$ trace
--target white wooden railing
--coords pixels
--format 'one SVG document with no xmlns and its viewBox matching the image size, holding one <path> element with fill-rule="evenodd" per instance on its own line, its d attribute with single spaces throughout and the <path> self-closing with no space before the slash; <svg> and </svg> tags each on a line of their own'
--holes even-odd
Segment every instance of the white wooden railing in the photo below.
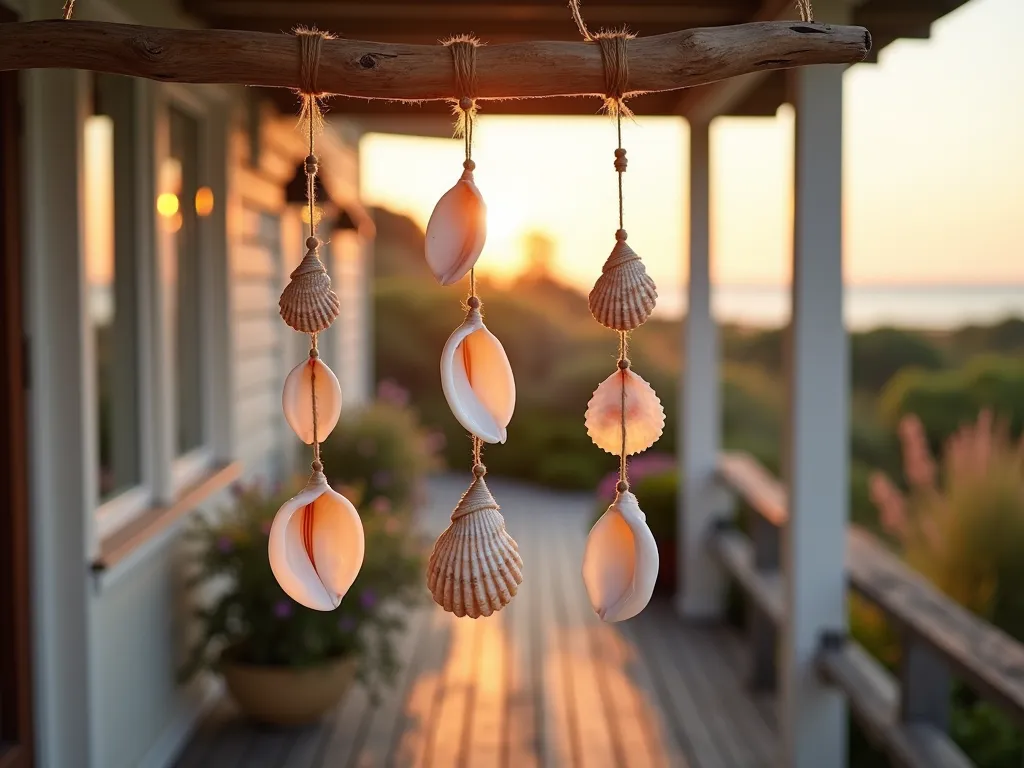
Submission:
<svg viewBox="0 0 1024 768">
<path fill-rule="evenodd" d="M 817 665 L 821 678 L 844 692 L 851 709 L 869 738 L 898 764 L 910 768 L 960 768 L 973 765 L 948 735 L 953 678 L 961 680 L 980 696 L 998 706 L 1024 726 L 1024 646 L 956 604 L 910 568 L 870 533 L 851 525 L 847 539 L 846 570 L 849 589 L 878 607 L 898 631 L 902 642 L 901 664 L 894 676 L 844 633 L 827 633 L 821 637 Z M 762 691 L 775 689 L 778 628 L 784 624 L 787 608 L 779 554 L 780 534 L 788 515 L 785 489 L 748 454 L 723 454 L 718 465 L 718 482 L 753 512 L 747 534 L 740 531 L 735 520 L 721 520 L 708 542 L 715 556 L 746 597 L 751 686 Z"/>
</svg>

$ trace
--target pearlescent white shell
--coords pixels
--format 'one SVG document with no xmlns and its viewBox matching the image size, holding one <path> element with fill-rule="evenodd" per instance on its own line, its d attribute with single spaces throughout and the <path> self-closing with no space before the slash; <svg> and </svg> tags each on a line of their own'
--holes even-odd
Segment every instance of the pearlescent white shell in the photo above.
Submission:
<svg viewBox="0 0 1024 768">
<path fill-rule="evenodd" d="M 282 404 L 285 417 L 288 423 L 300 439 L 307 444 L 313 443 L 312 403 L 312 392 L 314 373 L 317 401 L 318 431 L 317 437 L 320 442 L 324 441 L 339 421 L 342 405 L 342 394 L 340 384 L 336 376 L 330 368 L 318 358 L 310 358 L 297 366 L 290 372 L 285 381 L 282 397 Z"/>
<path fill-rule="evenodd" d="M 428 222 L 425 238 L 425 251 L 427 263 L 441 285 L 451 285 L 463 278 L 475 264 L 481 254 L 486 237 L 486 207 L 482 197 L 475 184 L 472 172 L 467 170 L 453 188 L 444 194 L 435 207 Z"/>
<path fill-rule="evenodd" d="M 607 622 L 618 622 L 634 617 L 644 609 L 652 596 L 659 569 L 659 556 L 655 540 L 647 525 L 644 513 L 640 509 L 636 498 L 630 491 L 618 493 L 612 504 L 592 528 L 588 537 L 583 562 L 582 575 L 592 607 L 601 619 Z"/>
<path fill-rule="evenodd" d="M 453 512 L 451 525 L 438 537 L 428 562 L 428 587 L 436 603 L 457 616 L 475 618 L 489 616 L 509 603 L 516 594 L 522 581 L 522 563 L 517 544 L 507 532 L 499 508 L 482 477 L 474 480 Z"/>
<path fill-rule="evenodd" d="M 615 455 L 620 455 L 622 448 L 622 390 L 625 385 L 626 443 L 627 456 L 644 451 L 660 438 L 664 428 L 665 414 L 660 400 L 650 384 L 629 368 L 624 371 L 617 370 L 599 385 L 588 404 L 585 421 L 589 436 L 599 448 Z"/>
<path fill-rule="evenodd" d="M 486 443 L 504 443 L 506 439 L 506 428 L 511 419 L 515 405 L 515 382 L 507 356 L 500 342 L 484 325 L 479 309 L 470 309 L 464 323 L 452 333 L 442 352 L 440 370 L 443 390 L 452 412 L 463 427 Z"/>
<path fill-rule="evenodd" d="M 311 609 L 326 611 L 336 608 L 354 581 L 362 565 L 364 554 L 364 532 L 358 513 L 349 501 L 330 487 L 322 473 L 316 472 L 311 477 L 306 487 L 281 507 L 274 518 L 269 537 L 269 557 L 272 570 L 282 589 L 295 601 Z"/>
</svg>

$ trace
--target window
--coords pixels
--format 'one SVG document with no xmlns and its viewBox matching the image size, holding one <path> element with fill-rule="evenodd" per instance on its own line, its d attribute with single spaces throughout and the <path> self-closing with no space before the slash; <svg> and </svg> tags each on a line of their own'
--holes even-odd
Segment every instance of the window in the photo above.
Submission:
<svg viewBox="0 0 1024 768">
<path fill-rule="evenodd" d="M 204 287 L 201 272 L 199 232 L 197 209 L 201 210 L 198 179 L 199 167 L 199 125 L 193 117 L 173 107 L 170 111 L 170 155 L 166 162 L 170 192 L 178 201 L 177 210 L 170 222 L 173 232 L 173 264 L 172 296 L 167 296 L 172 310 L 175 382 L 176 455 L 185 455 L 204 445 L 203 363 L 204 355 L 202 328 L 205 320 L 202 293 Z"/>
<path fill-rule="evenodd" d="M 93 77 L 93 109 L 83 125 L 83 270 L 87 299 L 85 319 L 92 341 L 87 374 L 95 400 L 94 458 L 98 506 L 96 532 L 101 543 L 154 507 L 174 502 L 184 488 L 203 478 L 213 467 L 210 395 L 217 397 L 212 365 L 224 335 L 210 326 L 218 317 L 226 323 L 226 316 L 216 311 L 210 276 L 226 256 L 210 253 L 207 217 L 215 210 L 214 192 L 205 182 L 207 108 L 186 89 L 155 86 L 128 78 L 100 75 Z M 139 158 L 155 157 L 155 175 Z M 155 217 L 155 231 L 145 220 Z"/>
<path fill-rule="evenodd" d="M 107 519 L 113 524 L 124 517 L 127 509 L 149 494 L 139 489 L 144 483 L 144 455 L 140 401 L 139 276 L 132 211 L 135 192 L 134 132 L 130 80 L 111 76 L 96 76 L 93 81 L 93 110 L 84 123 L 83 184 L 83 249 L 87 320 L 92 339 L 91 375 L 96 429 L 96 489 Z"/>
</svg>

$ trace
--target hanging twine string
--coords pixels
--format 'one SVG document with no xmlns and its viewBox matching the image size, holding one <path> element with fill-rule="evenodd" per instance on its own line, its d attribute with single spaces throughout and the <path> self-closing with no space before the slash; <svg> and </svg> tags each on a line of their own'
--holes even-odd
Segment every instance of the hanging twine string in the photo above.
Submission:
<svg viewBox="0 0 1024 768">
<path fill-rule="evenodd" d="M 627 168 L 628 163 L 622 139 L 622 116 L 632 117 L 632 112 L 623 100 L 627 94 L 629 72 L 628 65 L 627 42 L 635 36 L 626 29 L 591 32 L 582 16 L 579 0 L 569 0 L 570 12 L 584 41 L 596 43 L 600 48 L 605 84 L 605 99 L 603 109 L 616 119 L 617 143 L 614 165 L 617 174 L 619 226 L 615 239 L 625 241 L 623 175 Z M 619 479 L 616 490 L 623 493 L 629 489 L 628 474 L 626 397 L 626 372 L 630 366 L 628 355 L 628 332 L 619 330 L 619 353 L 618 365 L 621 383 L 620 420 L 621 437 Z"/>
<path fill-rule="evenodd" d="M 453 103 L 453 111 L 457 118 L 454 135 L 464 139 L 464 168 L 470 174 L 476 167 L 472 157 L 473 132 L 478 109 L 476 98 L 477 88 L 476 56 L 477 50 L 483 43 L 473 35 L 457 35 L 442 41 L 442 45 L 448 48 L 452 56 L 455 84 L 455 91 L 458 97 Z M 475 267 L 470 272 L 470 297 L 476 297 Z"/>
<path fill-rule="evenodd" d="M 307 197 L 309 217 L 309 235 L 307 242 L 307 249 L 317 252 L 321 243 L 316 236 L 316 178 L 318 171 L 318 159 L 315 154 L 315 139 L 317 132 L 323 129 L 323 116 L 319 100 L 325 95 L 316 87 L 323 41 L 331 36 L 314 28 L 299 28 L 294 31 L 299 43 L 300 95 L 302 102 L 300 121 L 306 124 L 308 135 L 308 154 L 303 163 L 307 181 Z M 318 333 L 311 333 L 309 354 L 311 369 L 312 446 L 313 452 L 312 468 L 314 472 L 323 472 L 320 451 L 316 381 L 316 362 L 319 358 Z"/>
<path fill-rule="evenodd" d="M 70 20 L 74 9 L 75 0 L 66 0 L 63 7 L 62 14 L 63 20 Z"/>
<path fill-rule="evenodd" d="M 318 334 L 314 333 L 311 337 L 311 345 L 309 353 L 311 368 L 311 405 L 312 409 L 313 455 L 312 468 L 314 472 L 323 472 L 323 467 L 320 456 L 319 429 L 316 384 L 316 362 L 319 358 L 318 343 Z"/>
<path fill-rule="evenodd" d="M 814 21 L 813 14 L 813 9 L 811 0 L 796 0 L 796 5 L 800 15 L 801 21 L 810 23 Z"/>
<path fill-rule="evenodd" d="M 453 101 L 453 111 L 457 118 L 454 135 L 464 139 L 464 167 L 466 174 L 472 174 L 476 166 L 472 158 L 473 133 L 478 109 L 476 100 L 477 86 L 476 57 L 481 41 L 473 35 L 457 35 L 441 42 L 451 53 L 454 73 L 455 89 L 458 98 Z M 478 478 L 487 472 L 482 462 L 482 440 L 474 435 L 472 441 L 473 472 Z M 467 304 L 471 310 L 477 310 L 482 306 L 476 290 L 475 267 L 470 269 L 470 286 Z"/>
</svg>

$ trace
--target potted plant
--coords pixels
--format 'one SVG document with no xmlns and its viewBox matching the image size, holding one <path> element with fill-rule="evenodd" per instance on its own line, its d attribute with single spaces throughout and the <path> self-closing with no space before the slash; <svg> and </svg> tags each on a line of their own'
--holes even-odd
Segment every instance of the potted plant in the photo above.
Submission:
<svg viewBox="0 0 1024 768">
<path fill-rule="evenodd" d="M 189 534 L 194 547 L 192 585 L 203 588 L 208 599 L 197 612 L 200 633 L 182 675 L 190 676 L 204 669 L 219 672 L 241 711 L 255 721 L 276 725 L 296 725 L 314 721 L 339 700 L 356 677 L 372 686 L 389 678 L 397 668 L 392 641 L 403 628 L 403 609 L 421 596 L 422 546 L 415 534 L 407 495 L 422 473 L 430 465 L 428 460 L 410 461 L 409 451 L 391 451 L 397 466 L 379 454 L 377 464 L 367 463 L 365 481 L 340 488 L 360 510 L 366 539 L 364 564 L 354 584 L 335 612 L 312 611 L 291 600 L 277 584 L 268 561 L 268 537 L 274 514 L 291 492 L 269 492 L 256 485 L 234 489 L 234 504 L 219 515 L 198 518 Z M 419 446 L 428 444 L 415 422 L 386 412 L 400 406 L 379 403 L 359 413 L 338 428 L 375 445 L 395 445 L 395 429 Z M 395 502 L 377 486 L 391 486 L 394 479 Z M 370 491 L 369 499 L 360 492 L 360 488 Z"/>
</svg>

